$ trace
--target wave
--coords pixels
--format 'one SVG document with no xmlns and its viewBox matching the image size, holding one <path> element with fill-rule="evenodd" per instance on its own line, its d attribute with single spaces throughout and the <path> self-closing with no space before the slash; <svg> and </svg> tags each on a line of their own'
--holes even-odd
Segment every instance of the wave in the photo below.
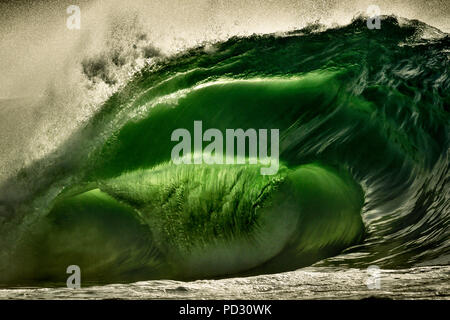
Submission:
<svg viewBox="0 0 450 320">
<path fill-rule="evenodd" d="M 432 264 L 448 264 L 449 252 L 449 70 L 449 36 L 418 21 L 406 21 L 389 15 L 383 18 L 381 30 L 368 30 L 364 18 L 357 18 L 350 25 L 328 29 L 315 25 L 281 35 L 258 35 L 232 38 L 225 42 L 211 43 L 168 57 L 163 57 L 145 67 L 107 101 L 85 126 L 76 132 L 55 152 L 33 163 L 1 186 L 0 209 L 1 249 L 1 283 L 18 283 L 30 281 L 63 281 L 67 264 L 79 264 L 86 279 L 96 282 L 128 281 L 159 278 L 192 279 L 279 272 L 310 265 L 366 266 L 372 264 L 395 268 Z M 274 177 L 258 176 L 258 166 L 199 165 L 177 166 L 169 162 L 172 148 L 171 133 L 178 128 L 192 129 L 195 120 L 202 120 L 204 128 L 216 128 L 224 132 L 228 128 L 280 129 L 280 170 Z M 109 78 L 108 74 L 85 61 L 82 70 Z"/>
</svg>

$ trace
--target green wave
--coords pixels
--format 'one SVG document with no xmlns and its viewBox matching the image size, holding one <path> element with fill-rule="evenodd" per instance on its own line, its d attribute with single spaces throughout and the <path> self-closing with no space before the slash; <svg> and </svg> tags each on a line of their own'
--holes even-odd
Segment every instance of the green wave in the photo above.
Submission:
<svg viewBox="0 0 450 320">
<path fill-rule="evenodd" d="M 320 31 L 312 27 L 280 36 L 270 35 L 235 38 L 213 45 L 214 51 L 200 47 L 149 65 L 110 99 L 82 130 L 74 134 L 56 154 L 32 165 L 2 187 L 10 192 L 27 186 L 16 201 L 2 201 L 17 211 L 3 225 L 4 234 L 2 241 L 15 249 L 1 252 L 13 270 L 2 264 L 1 282 L 64 281 L 67 264 L 80 265 L 85 281 L 110 282 L 168 278 L 184 280 L 281 272 L 317 263 L 359 266 L 376 262 L 385 265 L 404 266 L 439 258 L 448 252 L 448 235 L 445 191 L 448 187 L 449 106 L 448 35 L 426 40 L 421 36 L 429 27 L 416 21 L 400 24 L 395 17 L 384 17 L 381 30 L 368 30 L 362 18 L 347 26 Z M 203 129 L 280 129 L 280 168 L 274 176 L 260 176 L 261 165 L 175 165 L 169 160 L 175 143 L 170 139 L 174 129 L 185 128 L 193 134 L 193 121 L 202 121 Z M 346 249 L 355 255 L 338 255 Z"/>
<path fill-rule="evenodd" d="M 276 176 L 262 176 L 257 165 L 201 165 L 181 166 L 165 163 L 148 170 L 139 169 L 99 183 L 94 189 L 74 193 L 70 191 L 58 197 L 51 211 L 41 223 L 39 230 L 30 240 L 35 259 L 27 261 L 33 265 L 32 276 L 42 279 L 51 278 L 60 270 L 75 262 L 81 267 L 85 281 L 110 281 L 123 279 L 156 278 L 192 279 L 243 274 L 256 274 L 288 270 L 307 265 L 324 257 L 338 253 L 346 247 L 359 241 L 365 231 L 360 214 L 363 201 L 362 189 L 348 176 L 320 164 L 303 165 L 292 169 L 283 166 Z M 64 281 L 64 275 L 52 280 Z"/>
</svg>

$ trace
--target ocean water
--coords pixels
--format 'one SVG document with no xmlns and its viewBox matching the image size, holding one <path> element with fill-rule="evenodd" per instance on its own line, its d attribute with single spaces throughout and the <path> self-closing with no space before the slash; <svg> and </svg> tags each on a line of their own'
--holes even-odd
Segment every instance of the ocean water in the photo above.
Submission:
<svg viewBox="0 0 450 320">
<path fill-rule="evenodd" d="M 82 287 L 78 289 L 73 289 L 62 287 L 28 287 L 4 289 L 0 290 L 0 299 L 116 299 L 137 299 L 141 300 L 150 299 L 183 299 L 207 300 L 211 299 L 228 300 L 305 300 L 319 300 L 375 299 L 402 299 L 449 300 L 449 284 L 450 268 L 446 266 L 440 267 L 423 267 L 389 270 L 382 270 L 380 274 L 380 287 L 371 289 L 367 287 L 368 275 L 366 270 L 351 268 L 308 267 L 296 271 L 251 277 L 245 277 L 216 280 L 200 280 L 189 282 L 185 282 L 170 280 L 162 280 L 144 281 L 132 283 Z"/>
<path fill-rule="evenodd" d="M 364 17 L 356 18 L 350 25 L 328 28 L 317 24 L 286 33 L 233 37 L 224 42 L 210 43 L 169 56 L 154 58 L 103 103 L 95 113 L 57 148 L 25 166 L 0 184 L 0 285 L 0 298 L 44 299 L 48 298 L 229 299 L 347 299 L 371 297 L 432 299 L 449 299 L 449 218 L 450 212 L 449 189 L 449 35 L 421 22 L 385 16 L 382 30 L 368 30 Z M 171 132 L 182 127 L 194 134 L 194 121 L 201 121 L 204 128 L 278 129 L 280 167 L 275 175 L 259 175 L 261 165 L 173 165 Z M 81 266 L 83 288 L 75 290 L 64 288 L 69 265 Z M 108 80 L 108 74 L 94 62 L 85 61 L 84 75 Z M 380 289 L 368 289 L 368 266 L 380 267 Z"/>
</svg>

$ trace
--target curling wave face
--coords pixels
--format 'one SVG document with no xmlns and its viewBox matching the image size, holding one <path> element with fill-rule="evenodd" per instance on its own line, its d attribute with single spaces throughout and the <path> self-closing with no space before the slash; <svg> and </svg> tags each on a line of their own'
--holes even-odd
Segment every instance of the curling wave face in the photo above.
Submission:
<svg viewBox="0 0 450 320">
<path fill-rule="evenodd" d="M 417 21 L 399 23 L 395 17 L 384 17 L 381 30 L 369 30 L 361 18 L 346 27 L 324 30 L 314 26 L 280 36 L 270 35 L 231 39 L 223 43 L 210 44 L 155 63 L 145 68 L 126 86 L 110 98 L 84 129 L 74 134 L 56 155 L 38 161 L 2 186 L 1 255 L 1 283 L 10 284 L 40 281 L 65 281 L 65 267 L 71 264 L 80 265 L 85 281 L 109 282 L 167 278 L 176 279 L 193 279 L 280 272 L 314 264 L 364 266 L 372 263 L 392 267 L 448 263 L 449 209 L 448 192 L 449 98 L 449 36 L 435 31 L 431 40 L 421 37 L 431 28 Z M 191 129 L 195 120 L 202 121 L 205 128 L 263 128 L 280 130 L 280 169 L 274 176 L 261 176 L 258 165 L 174 165 L 171 161 L 171 133 L 178 128 Z"/>
</svg>

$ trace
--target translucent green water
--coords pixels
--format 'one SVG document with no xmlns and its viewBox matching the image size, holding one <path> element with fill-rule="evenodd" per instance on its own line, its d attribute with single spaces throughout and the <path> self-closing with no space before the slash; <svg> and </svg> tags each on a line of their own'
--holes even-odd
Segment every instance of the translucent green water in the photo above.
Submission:
<svg viewBox="0 0 450 320">
<path fill-rule="evenodd" d="M 15 180 L 7 182 L 3 188 L 29 183 L 34 191 L 19 200 L 6 203 L 16 213 L 2 222 L 3 245 L 1 282 L 64 281 L 66 275 L 60 271 L 70 264 L 80 265 L 85 279 L 95 282 L 127 281 L 164 278 L 193 279 L 278 272 L 296 269 L 330 257 L 323 264 L 361 266 L 375 262 L 392 267 L 403 267 L 435 261 L 446 263 L 448 255 L 448 221 L 449 37 L 422 40 L 421 34 L 428 27 L 416 21 L 400 26 L 395 18 L 386 18 L 381 30 L 368 30 L 362 18 L 345 27 L 320 31 L 311 28 L 280 36 L 267 35 L 233 39 L 214 45 L 214 50 L 194 49 L 148 66 L 120 91 L 110 98 L 88 125 L 73 136 L 59 152 L 55 164 L 39 171 L 46 159 L 23 170 Z M 193 121 L 202 121 L 204 128 L 280 129 L 280 168 L 275 176 L 259 175 L 260 165 L 175 165 L 169 161 L 175 143 L 169 138 L 176 128 L 185 128 L 193 132 Z M 350 255 L 339 255 L 344 249 L 349 248 Z"/>
</svg>

